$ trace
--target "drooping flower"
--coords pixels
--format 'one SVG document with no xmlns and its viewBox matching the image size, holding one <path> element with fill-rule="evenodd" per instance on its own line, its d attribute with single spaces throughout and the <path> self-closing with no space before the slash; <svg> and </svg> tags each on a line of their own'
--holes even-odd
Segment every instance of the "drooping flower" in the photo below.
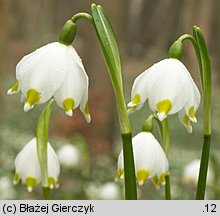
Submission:
<svg viewBox="0 0 220 216">
<path fill-rule="evenodd" d="M 200 164 L 200 160 L 197 159 L 192 161 L 186 165 L 183 171 L 183 183 L 189 185 L 196 187 L 199 175 Z M 209 166 L 208 169 L 207 178 L 206 182 L 207 186 L 209 186 L 213 185 L 214 179 L 214 172 L 211 166 Z"/>
<path fill-rule="evenodd" d="M 164 120 L 168 115 L 174 114 L 180 112 L 179 117 L 181 121 L 190 133 L 191 129 L 191 122 L 197 123 L 197 120 L 195 114 L 197 110 L 200 103 L 200 95 L 199 91 L 186 67 L 184 66 L 182 62 L 176 59 L 165 59 L 155 64 L 137 77 L 134 82 L 132 89 L 131 97 L 131 101 L 128 105 L 128 111 L 130 112 L 141 109 L 146 100 L 148 99 L 150 109 L 155 112 L 157 116 L 160 121 Z"/>
<path fill-rule="evenodd" d="M 37 152 L 36 138 L 34 138 L 28 142 L 24 148 L 20 151 L 15 160 L 15 169 L 14 184 L 16 184 L 21 180 L 23 184 L 26 184 L 27 189 L 30 193 L 32 191 L 33 187 L 41 181 L 41 174 L 40 165 L 38 157 Z M 59 185 L 59 179 L 60 167 L 58 159 L 56 154 L 51 145 L 48 142 L 48 183 L 50 188 L 58 187 Z"/>
<path fill-rule="evenodd" d="M 58 157 L 61 164 L 62 165 L 67 168 L 69 168 L 76 167 L 80 162 L 80 153 L 78 148 L 72 144 L 66 144 L 62 146 L 57 152 Z"/>
<path fill-rule="evenodd" d="M 11 95 L 21 91 L 22 95 L 21 100 L 25 102 L 24 107 L 24 111 L 28 111 L 33 108 L 35 104 L 41 104 L 47 102 L 53 96 L 59 107 L 63 108 L 68 116 L 72 116 L 72 110 L 79 106 L 85 117 L 88 122 L 91 120 L 88 108 L 88 87 L 89 81 L 81 60 L 74 48 L 70 45 L 66 45 L 58 42 L 52 42 L 23 57 L 16 67 L 16 83 L 12 88 L 8 90 L 7 94 Z"/>
<path fill-rule="evenodd" d="M 134 156 L 134 162 L 137 182 L 141 185 L 149 178 L 151 178 L 156 188 L 160 188 L 160 184 L 164 184 L 165 182 L 165 177 L 168 173 L 168 171 L 169 167 L 167 158 L 162 148 L 158 142 L 155 138 L 152 133 L 148 132 L 142 132 L 138 134 L 132 139 L 133 150 Z M 124 168 L 123 153 L 123 149 L 119 155 L 118 162 L 118 168 L 116 172 L 116 181 L 119 179 L 124 177 Z"/>
</svg>

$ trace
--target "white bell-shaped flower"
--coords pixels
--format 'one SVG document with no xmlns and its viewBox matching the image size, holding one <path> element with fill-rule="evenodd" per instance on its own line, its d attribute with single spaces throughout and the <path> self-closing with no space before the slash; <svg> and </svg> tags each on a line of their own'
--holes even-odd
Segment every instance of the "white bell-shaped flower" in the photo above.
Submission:
<svg viewBox="0 0 220 216">
<path fill-rule="evenodd" d="M 141 185 L 149 178 L 151 178 L 155 186 L 155 187 L 159 189 L 160 185 L 161 184 L 165 184 L 165 176 L 168 175 L 168 171 L 169 167 L 167 158 L 162 148 L 158 142 L 155 138 L 152 133 L 148 132 L 142 132 L 138 134 L 132 139 L 133 152 L 134 154 L 134 163 L 135 165 L 136 179 L 140 186 Z M 118 161 L 118 168 L 116 172 L 116 176 L 115 179 L 116 181 L 121 178 L 124 178 L 124 169 L 123 150 L 122 150 L 119 156 Z"/>
<path fill-rule="evenodd" d="M 131 101 L 128 105 L 128 111 L 130 112 L 141 109 L 147 98 L 149 102 L 149 106 L 153 112 L 155 112 L 160 121 L 164 120 L 168 115 L 174 114 L 181 111 L 179 115 L 181 122 L 189 129 L 191 122 L 197 122 L 195 115 L 196 112 L 200 103 L 200 95 L 199 91 L 186 67 L 184 66 L 182 62 L 176 59 L 165 59 L 155 64 L 137 77 L 134 82 L 132 89 L 131 97 Z"/>
<path fill-rule="evenodd" d="M 58 105 L 63 108 L 68 116 L 72 116 L 72 110 L 79 106 L 85 117 L 88 122 L 91 120 L 88 108 L 88 77 L 86 73 L 81 60 L 74 48 L 70 45 L 68 46 L 58 42 L 54 42 L 44 46 L 29 54 L 23 57 L 16 67 L 16 84 L 6 92 L 10 95 L 22 91 L 22 101 L 25 101 L 24 111 L 28 111 L 33 108 L 35 104 L 40 104 L 44 103 L 53 97 Z"/>
<path fill-rule="evenodd" d="M 189 185 L 196 187 L 199 175 L 200 164 L 200 160 L 196 159 L 188 163 L 185 167 L 183 171 L 183 183 Z M 207 186 L 210 186 L 214 184 L 214 172 L 211 166 L 209 166 L 208 169 L 207 174 L 207 178 L 206 182 Z"/>
<path fill-rule="evenodd" d="M 14 184 L 16 184 L 21 180 L 23 184 L 26 184 L 27 188 L 28 191 L 31 192 L 34 186 L 40 182 L 41 180 L 41 174 L 40 165 L 38 157 L 37 152 L 36 138 L 34 138 L 28 142 L 24 148 L 20 151 L 15 160 L 15 169 Z M 56 154 L 51 145 L 48 142 L 48 182 L 50 189 L 54 188 L 54 186 L 58 187 L 59 185 L 59 179 L 60 167 L 58 159 Z"/>
<path fill-rule="evenodd" d="M 81 163 L 80 162 L 81 157 L 80 152 L 78 148 L 72 144 L 65 144 L 64 146 L 63 144 L 57 152 L 57 155 L 61 164 L 62 165 L 67 168 L 72 168 L 77 166 Z"/>
</svg>

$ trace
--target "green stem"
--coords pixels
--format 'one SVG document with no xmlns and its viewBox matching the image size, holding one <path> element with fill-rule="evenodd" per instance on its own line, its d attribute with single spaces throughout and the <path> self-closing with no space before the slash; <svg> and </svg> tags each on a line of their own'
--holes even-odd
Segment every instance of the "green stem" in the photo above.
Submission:
<svg viewBox="0 0 220 216">
<path fill-rule="evenodd" d="M 136 200 L 137 198 L 136 184 L 136 180 L 133 177 L 133 171 L 135 170 L 133 160 L 133 154 L 129 154 L 132 152 L 133 152 L 132 145 L 132 137 L 131 133 L 127 133 L 129 134 L 121 134 L 121 135 L 123 142 L 123 150 L 124 162 L 126 165 L 125 167 L 124 165 L 125 177 L 125 195 L 127 200 Z"/>
<path fill-rule="evenodd" d="M 202 158 L 200 166 L 199 178 L 198 183 L 196 195 L 196 199 L 199 200 L 203 200 L 205 195 L 206 184 L 206 180 L 208 167 L 209 160 L 210 146 L 210 138 L 212 138 L 208 135 L 205 135 L 204 137 L 204 141 L 202 153 Z"/>
<path fill-rule="evenodd" d="M 83 18 L 87 20 L 92 24 L 94 25 L 93 17 L 89 14 L 84 12 L 81 12 L 76 14 L 71 18 L 72 22 L 76 23 L 76 21 L 82 18 Z"/>
<path fill-rule="evenodd" d="M 165 178 L 165 199 L 167 200 L 171 200 L 171 195 L 170 180 L 170 175 L 166 175 Z"/>
<path fill-rule="evenodd" d="M 126 105 L 125 101 L 124 96 L 123 90 L 120 88 L 115 88 L 115 86 L 113 86 L 115 96 L 117 107 L 119 120 L 120 130 L 121 134 L 127 134 L 131 133 L 131 128 L 130 123 L 127 112 Z"/>
<path fill-rule="evenodd" d="M 163 120 L 162 122 L 155 118 L 157 121 L 159 127 L 161 139 L 164 149 L 165 153 L 168 159 L 169 146 L 170 142 L 170 136 L 169 127 L 167 119 Z M 171 200 L 171 191 L 170 180 L 170 176 L 169 174 L 165 176 L 165 199 L 167 200 Z"/>
<path fill-rule="evenodd" d="M 50 200 L 50 196 L 49 189 L 48 187 L 42 187 L 44 200 Z"/>
<path fill-rule="evenodd" d="M 164 147 L 164 150 L 167 157 L 168 155 L 170 140 L 170 136 L 169 125 L 167 119 L 163 120 L 162 122 L 160 121 L 156 118 L 155 118 L 157 121 L 160 133 L 162 143 Z"/>
<path fill-rule="evenodd" d="M 137 198 L 136 182 L 135 173 L 134 161 L 132 143 L 132 136 L 130 124 L 126 108 L 126 104 L 124 98 L 123 91 L 118 88 L 117 92 L 114 87 L 114 91 L 116 96 L 116 102 L 118 111 L 120 130 L 123 143 L 123 152 L 124 162 L 125 182 L 125 196 L 127 200 L 136 200 Z"/>
</svg>

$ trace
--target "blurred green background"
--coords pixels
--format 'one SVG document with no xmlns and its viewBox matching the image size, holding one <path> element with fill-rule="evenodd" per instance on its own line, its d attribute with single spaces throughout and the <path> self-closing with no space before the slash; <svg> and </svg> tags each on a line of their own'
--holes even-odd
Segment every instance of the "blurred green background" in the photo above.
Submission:
<svg viewBox="0 0 220 216">
<path fill-rule="evenodd" d="M 220 135 L 219 131 L 220 109 L 220 74 L 220 46 L 219 42 L 220 34 L 220 16 L 219 12 L 220 4 L 218 0 L 102 0 L 97 1 L 83 0 L 0 0 L 0 104 L 1 108 L 0 123 L 0 199 L 42 199 L 42 193 L 38 185 L 30 195 L 22 185 L 12 186 L 12 180 L 14 169 L 14 160 L 17 154 L 22 148 L 34 135 L 38 117 L 41 111 L 45 105 L 36 106 L 34 110 L 24 114 L 19 95 L 8 97 L 5 92 L 15 83 L 15 66 L 24 55 L 49 42 L 56 41 L 58 33 L 64 22 L 78 12 L 84 11 L 89 13 L 91 3 L 101 4 L 106 10 L 113 25 L 118 40 L 121 53 L 122 61 L 126 101 L 129 102 L 131 89 L 134 78 L 154 63 L 166 57 L 170 44 L 184 33 L 191 33 L 194 24 L 202 28 L 208 44 L 212 63 L 213 75 L 212 122 L 213 131 L 211 153 L 216 162 L 214 167 L 217 174 L 214 184 L 207 189 L 206 199 L 220 199 L 220 184 L 218 176 L 220 172 Z M 101 187 L 108 182 L 114 182 L 114 176 L 117 164 L 117 157 L 122 146 L 119 130 L 114 98 L 112 89 L 94 30 L 86 20 L 79 20 L 77 36 L 73 44 L 81 57 L 90 79 L 89 104 L 92 117 L 92 123 L 88 125 L 80 112 L 76 110 L 72 118 L 66 117 L 61 109 L 55 106 L 53 109 L 49 139 L 56 151 L 66 143 L 71 143 L 80 149 L 80 163 L 72 168 L 61 167 L 61 185 L 59 189 L 52 191 L 52 199 L 105 199 L 109 197 L 102 197 Z M 182 181 L 182 175 L 185 165 L 194 159 L 200 158 L 203 138 L 202 134 L 203 124 L 202 105 L 198 111 L 198 124 L 193 125 L 193 132 L 190 136 L 186 130 L 179 122 L 177 116 L 169 116 L 171 136 L 170 155 L 170 168 L 173 199 L 194 199 L 196 189 L 191 185 L 184 185 Z M 183 60 L 198 86 L 200 85 L 196 60 L 191 44 L 187 41 Z M 139 199 L 164 199 L 164 188 L 156 191 L 149 180 L 145 185 L 139 188 Z M 144 120 L 150 112 L 146 104 L 142 110 L 130 116 L 134 136 L 138 133 Z M 123 182 L 114 185 L 117 191 L 114 199 L 123 199 Z M 154 129 L 157 135 L 157 128 Z"/>
</svg>

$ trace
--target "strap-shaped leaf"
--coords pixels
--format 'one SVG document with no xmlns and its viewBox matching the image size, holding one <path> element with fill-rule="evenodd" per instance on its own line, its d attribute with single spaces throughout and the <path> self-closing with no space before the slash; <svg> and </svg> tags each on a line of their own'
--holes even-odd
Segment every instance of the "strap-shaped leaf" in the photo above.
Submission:
<svg viewBox="0 0 220 216">
<path fill-rule="evenodd" d="M 51 109 L 54 102 L 54 100 L 52 99 L 49 104 L 45 107 L 40 116 L 38 122 L 36 130 L 37 149 L 38 156 L 40 164 L 41 172 L 42 186 L 46 188 L 48 187 L 48 172 L 47 153 L 48 134 L 49 126 L 49 122 L 51 113 Z"/>
<path fill-rule="evenodd" d="M 193 29 L 193 33 L 198 45 L 201 58 L 202 70 L 203 89 L 204 99 L 204 131 L 206 135 L 212 134 L 211 133 L 211 123 L 210 125 L 211 117 L 211 72 L 211 64 L 209 56 L 208 50 L 204 37 L 200 28 L 196 26 Z"/>
<path fill-rule="evenodd" d="M 208 89 L 208 92 L 210 87 L 211 89 L 211 65 L 209 56 L 208 51 L 204 37 L 200 28 L 196 26 L 194 26 L 193 31 L 193 33 L 199 47 L 200 54 L 201 58 L 202 67 L 203 75 L 202 73 L 203 77 L 202 77 L 204 84 L 204 89 L 202 90 L 207 91 Z"/>
<path fill-rule="evenodd" d="M 91 9 L 97 34 L 101 47 L 108 70 L 115 89 L 121 88 L 122 90 L 122 84 L 121 65 L 120 56 L 118 46 L 112 26 L 104 10 L 100 5 L 96 6 L 95 4 L 92 4 Z"/>
</svg>

